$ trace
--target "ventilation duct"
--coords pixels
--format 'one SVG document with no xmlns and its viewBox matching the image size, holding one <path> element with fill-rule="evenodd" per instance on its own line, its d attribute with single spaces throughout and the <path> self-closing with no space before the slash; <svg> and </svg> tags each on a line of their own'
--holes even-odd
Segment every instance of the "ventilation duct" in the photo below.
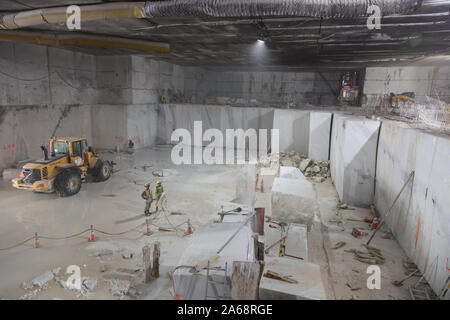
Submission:
<svg viewBox="0 0 450 320">
<path fill-rule="evenodd" d="M 147 1 L 145 5 L 145 10 L 146 16 L 150 18 L 163 17 L 205 16 L 216 17 L 252 17 L 275 16 L 293 16 L 333 18 L 353 18 L 367 16 L 367 9 L 372 5 L 377 5 L 381 10 L 381 16 L 411 13 L 421 6 L 423 0 L 278 0 L 276 1 L 272 0 L 169 0 L 165 1 Z"/>
</svg>

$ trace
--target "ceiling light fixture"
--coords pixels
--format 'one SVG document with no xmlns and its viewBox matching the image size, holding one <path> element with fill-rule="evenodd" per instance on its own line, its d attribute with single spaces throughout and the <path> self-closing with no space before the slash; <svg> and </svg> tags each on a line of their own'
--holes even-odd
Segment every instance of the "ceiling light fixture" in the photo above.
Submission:
<svg viewBox="0 0 450 320">
<path fill-rule="evenodd" d="M 266 26 L 261 19 L 260 21 L 256 22 L 256 26 L 258 30 L 257 37 L 257 42 L 261 44 L 262 44 L 269 40 L 268 35 L 267 27 Z"/>
</svg>

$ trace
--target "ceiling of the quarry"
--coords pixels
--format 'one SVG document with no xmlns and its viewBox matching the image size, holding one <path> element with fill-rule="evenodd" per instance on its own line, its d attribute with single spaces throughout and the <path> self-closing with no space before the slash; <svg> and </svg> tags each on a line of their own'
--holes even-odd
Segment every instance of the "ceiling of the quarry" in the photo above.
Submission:
<svg viewBox="0 0 450 320">
<path fill-rule="evenodd" d="M 450 22 L 449 17 L 450 1 L 438 0 L 423 0 L 420 7 L 411 14 L 384 16 L 381 20 L 381 29 L 369 30 L 366 25 L 368 17 L 339 19 L 325 19 L 306 17 L 238 17 L 166 17 L 135 19 L 101 20 L 82 22 L 82 32 L 90 34 L 115 36 L 168 43 L 170 47 L 170 54 L 138 53 L 145 56 L 161 58 L 178 64 L 200 66 L 260 68 L 264 65 L 269 68 L 345 68 L 392 64 L 401 65 L 419 62 L 425 57 L 436 56 L 450 57 Z M 0 14 L 26 10 L 75 4 L 81 5 L 105 3 L 113 1 L 79 0 L 0 0 Z M 70 32 L 63 23 L 33 26 L 13 32 L 30 31 Z M 268 38 L 266 50 L 257 49 L 256 41 L 262 25 L 257 22 L 262 20 L 265 34 Z M 83 48 L 74 48 L 98 54 L 112 54 L 131 53 L 122 50 Z"/>
</svg>

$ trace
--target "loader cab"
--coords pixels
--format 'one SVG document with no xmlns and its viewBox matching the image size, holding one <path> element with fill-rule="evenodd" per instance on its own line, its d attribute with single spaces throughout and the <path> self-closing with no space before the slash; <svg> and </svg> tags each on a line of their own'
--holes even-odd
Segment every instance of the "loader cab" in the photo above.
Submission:
<svg viewBox="0 0 450 320">
<path fill-rule="evenodd" d="M 53 146 L 52 153 L 59 154 L 69 154 L 69 145 L 67 141 L 53 141 Z"/>
<path fill-rule="evenodd" d="M 63 154 L 68 155 L 70 159 L 70 163 L 74 163 L 77 166 L 83 166 L 85 161 L 84 155 L 87 150 L 87 143 L 86 139 L 74 138 L 55 138 L 50 141 L 51 151 L 57 156 Z"/>
<path fill-rule="evenodd" d="M 70 151 L 71 159 L 71 163 L 73 163 L 78 166 L 83 166 L 84 164 L 84 155 L 87 148 L 86 145 L 86 140 L 82 139 L 84 140 L 77 140 L 71 141 L 69 145 L 70 145 L 71 153 Z"/>
</svg>

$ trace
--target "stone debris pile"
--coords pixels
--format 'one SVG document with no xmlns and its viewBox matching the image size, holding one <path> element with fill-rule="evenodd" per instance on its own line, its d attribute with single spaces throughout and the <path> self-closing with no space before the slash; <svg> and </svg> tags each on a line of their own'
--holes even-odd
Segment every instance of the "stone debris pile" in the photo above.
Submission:
<svg viewBox="0 0 450 320">
<path fill-rule="evenodd" d="M 20 287 L 26 291 L 26 293 L 18 299 L 22 300 L 29 299 L 35 296 L 40 292 L 49 288 L 49 282 L 56 278 L 62 269 L 59 267 L 52 270 L 50 270 L 40 275 L 35 278 L 29 283 L 23 282 Z"/>
<path fill-rule="evenodd" d="M 315 161 L 304 156 L 294 151 L 289 152 L 280 152 L 280 165 L 285 166 L 297 167 L 306 177 L 311 178 L 315 182 L 319 183 L 323 182 L 326 178 L 331 176 L 329 168 L 329 161 Z"/>
</svg>

